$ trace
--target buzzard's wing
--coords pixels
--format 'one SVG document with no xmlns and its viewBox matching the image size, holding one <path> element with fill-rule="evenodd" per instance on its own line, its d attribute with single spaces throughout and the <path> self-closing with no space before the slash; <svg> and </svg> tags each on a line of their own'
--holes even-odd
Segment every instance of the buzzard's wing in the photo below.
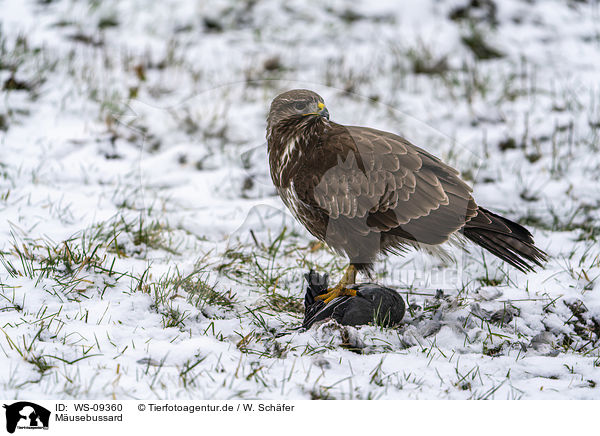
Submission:
<svg viewBox="0 0 600 436">
<path fill-rule="evenodd" d="M 331 163 L 323 174 L 312 176 L 310 186 L 304 186 L 302 200 L 315 204 L 326 211 L 330 219 L 348 218 L 355 222 L 363 217 L 369 231 L 383 232 L 428 244 L 438 244 L 447 240 L 451 234 L 459 229 L 477 213 L 477 206 L 470 195 L 471 189 L 458 177 L 458 172 L 425 151 L 411 144 L 400 136 L 368 128 L 336 125 L 323 144 L 323 160 Z M 331 164 L 332 157 L 326 154 L 333 154 L 338 163 Z"/>
</svg>

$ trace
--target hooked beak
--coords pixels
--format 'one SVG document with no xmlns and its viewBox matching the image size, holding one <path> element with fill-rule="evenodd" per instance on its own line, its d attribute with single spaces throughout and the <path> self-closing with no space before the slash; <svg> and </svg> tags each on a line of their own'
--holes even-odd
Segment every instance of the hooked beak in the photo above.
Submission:
<svg viewBox="0 0 600 436">
<path fill-rule="evenodd" d="M 327 109 L 324 104 L 325 103 L 319 102 L 318 104 L 319 112 L 318 110 L 318 115 L 328 120 L 329 120 L 329 113 Z"/>
<path fill-rule="evenodd" d="M 327 109 L 324 104 L 325 103 L 319 102 L 318 102 L 317 106 L 318 110 L 315 112 L 311 112 L 303 114 L 301 115 L 306 116 L 310 116 L 317 115 L 329 120 L 329 113 Z"/>
</svg>

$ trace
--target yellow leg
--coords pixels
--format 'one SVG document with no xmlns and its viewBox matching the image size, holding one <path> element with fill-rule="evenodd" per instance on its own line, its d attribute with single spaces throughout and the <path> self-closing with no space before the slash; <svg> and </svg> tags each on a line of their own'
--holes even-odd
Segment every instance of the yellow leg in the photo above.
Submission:
<svg viewBox="0 0 600 436">
<path fill-rule="evenodd" d="M 316 299 L 323 300 L 327 304 L 331 301 L 340 296 L 356 296 L 357 291 L 352 289 L 347 289 L 346 286 L 353 284 L 355 284 L 357 269 L 352 263 L 347 268 L 342 278 L 338 284 L 334 288 L 329 288 L 327 293 L 317 296 Z"/>
</svg>

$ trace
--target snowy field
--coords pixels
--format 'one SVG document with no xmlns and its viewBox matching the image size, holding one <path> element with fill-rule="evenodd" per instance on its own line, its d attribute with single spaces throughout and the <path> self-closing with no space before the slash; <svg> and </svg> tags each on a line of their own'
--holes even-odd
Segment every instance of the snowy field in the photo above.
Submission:
<svg viewBox="0 0 600 436">
<path fill-rule="evenodd" d="M 154 399 L 600 399 L 600 188 L 600 4 L 595 0 L 425 0 L 373 2 L 246 0 L 190 1 L 0 0 L 0 390 L 6 398 Z M 329 322 L 301 332 L 304 273 L 312 268 L 339 278 L 346 261 L 319 244 L 286 212 L 270 181 L 266 159 L 265 122 L 270 101 L 281 91 L 303 87 L 323 95 L 333 121 L 395 131 L 455 166 L 473 187 L 476 203 L 527 226 L 550 259 L 545 269 L 525 275 L 474 247 L 467 253 L 450 248 L 456 259 L 445 263 L 418 252 L 378 262 L 376 281 L 399 290 L 410 306 L 403 324 L 395 328 L 342 326 Z"/>
</svg>

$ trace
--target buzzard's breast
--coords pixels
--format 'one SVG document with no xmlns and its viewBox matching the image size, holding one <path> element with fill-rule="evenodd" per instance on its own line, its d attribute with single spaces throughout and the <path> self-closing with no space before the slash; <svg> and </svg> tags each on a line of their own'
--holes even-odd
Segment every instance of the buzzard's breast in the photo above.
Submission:
<svg viewBox="0 0 600 436">
<path fill-rule="evenodd" d="M 296 218 L 298 218 L 301 216 L 300 211 L 300 201 L 296 192 L 295 186 L 293 180 L 288 187 L 284 188 L 278 189 L 279 194 L 287 208 L 291 211 Z"/>
<path fill-rule="evenodd" d="M 298 145 L 298 139 L 294 136 L 285 144 L 280 154 L 279 159 L 279 166 L 282 171 L 285 171 L 293 160 L 300 158 L 302 153 Z"/>
</svg>

